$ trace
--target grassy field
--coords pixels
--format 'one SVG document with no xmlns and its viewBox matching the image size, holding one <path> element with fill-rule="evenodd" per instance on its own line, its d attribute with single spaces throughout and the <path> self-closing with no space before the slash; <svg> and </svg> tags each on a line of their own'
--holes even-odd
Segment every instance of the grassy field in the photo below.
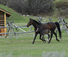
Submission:
<svg viewBox="0 0 68 57">
<path fill-rule="evenodd" d="M 64 30 L 62 34 L 62 38 L 61 40 L 58 36 L 58 38 L 60 41 L 61 42 L 57 42 L 54 36 L 53 38 L 50 44 L 49 45 L 46 41 L 46 43 L 41 41 L 39 38 L 39 35 L 38 35 L 34 44 L 31 44 L 33 40 L 33 37 L 34 33 L 18 34 L 18 36 L 17 34 L 18 39 L 15 38 L 15 36 L 10 37 L 12 36 L 8 36 L 8 38 L 4 39 L 6 38 L 2 37 L 0 39 L 0 57 L 10 57 L 8 56 L 13 57 L 47 57 L 52 56 L 52 57 L 56 56 L 54 57 L 59 56 L 60 57 L 61 56 L 68 57 L 68 47 L 67 49 L 68 45 L 68 36 L 65 32 Z M 47 39 L 46 35 L 45 38 L 46 39 Z"/>
<path fill-rule="evenodd" d="M 38 35 L 34 44 L 32 44 L 33 39 L 34 39 L 33 35 L 35 34 L 33 33 L 29 33 L 21 34 L 17 34 L 18 39 L 17 40 L 13 34 L 8 34 L 10 35 L 6 38 L 2 37 L 0 39 L 0 57 L 63 57 L 61 56 L 66 57 L 68 57 L 68 47 L 67 49 L 68 45 L 67 42 L 68 44 L 68 36 L 65 31 L 62 31 L 62 38 L 61 40 L 58 35 L 58 38 L 60 41 L 61 42 L 57 42 L 55 38 L 55 36 L 53 36 L 51 43 L 48 44 L 47 41 L 46 43 L 41 41 L 39 38 L 39 35 Z M 19 26 L 22 25 L 26 24 L 28 23 L 14 23 Z M 24 29 L 24 30 L 29 31 L 28 29 Z M 47 40 L 47 37 L 45 36 L 46 41 Z M 48 20 L 49 19 L 45 20 L 48 21 Z M 52 20 L 55 21 L 57 20 Z"/>
</svg>

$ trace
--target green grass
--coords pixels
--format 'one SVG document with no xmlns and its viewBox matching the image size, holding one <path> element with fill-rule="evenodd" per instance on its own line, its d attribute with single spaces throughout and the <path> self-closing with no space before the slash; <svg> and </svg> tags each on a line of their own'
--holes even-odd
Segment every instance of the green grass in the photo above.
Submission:
<svg viewBox="0 0 68 57">
<path fill-rule="evenodd" d="M 66 33 L 65 35 L 65 31 L 62 36 L 62 41 L 61 38 L 60 40 L 58 36 L 58 38 L 60 41 L 61 42 L 57 42 L 55 39 L 55 38 L 54 36 L 50 44 L 43 42 L 39 39 L 39 38 L 38 36 L 34 44 L 31 44 L 33 40 L 33 37 L 34 33 L 31 33 L 27 34 L 29 33 L 17 35 L 18 39 L 15 38 L 15 36 L 6 38 L 6 39 L 2 37 L 1 39 L 0 37 L 0 54 L 3 53 L 8 54 L 12 53 L 13 57 L 21 57 L 21 55 L 25 56 L 29 55 L 31 57 L 42 57 L 42 53 L 45 52 L 45 54 L 48 52 L 57 52 L 55 51 L 59 52 L 60 55 L 64 50 L 65 52 L 65 56 L 68 57 L 68 47 L 67 49 L 68 45 L 67 42 L 68 44 L 68 38 Z M 48 37 L 44 38 L 47 39 L 47 38 Z M 26 35 L 27 35 L 27 36 L 26 37 Z"/>
</svg>

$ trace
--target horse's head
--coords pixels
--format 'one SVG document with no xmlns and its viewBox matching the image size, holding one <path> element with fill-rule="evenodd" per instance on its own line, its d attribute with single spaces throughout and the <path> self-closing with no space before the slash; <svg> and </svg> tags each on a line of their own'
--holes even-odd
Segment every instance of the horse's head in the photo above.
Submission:
<svg viewBox="0 0 68 57">
<path fill-rule="evenodd" d="M 30 17 L 29 23 L 28 21 L 27 27 L 28 27 L 33 24 L 33 21 Z"/>
</svg>

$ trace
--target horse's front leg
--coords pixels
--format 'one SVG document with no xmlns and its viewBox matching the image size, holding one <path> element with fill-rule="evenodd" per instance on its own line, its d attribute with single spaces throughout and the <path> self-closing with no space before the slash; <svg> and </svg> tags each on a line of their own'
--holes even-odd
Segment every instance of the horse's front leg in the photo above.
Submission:
<svg viewBox="0 0 68 57">
<path fill-rule="evenodd" d="M 32 43 L 33 44 L 34 44 L 37 34 L 36 32 L 34 38 L 34 39 Z"/>
<path fill-rule="evenodd" d="M 56 36 L 56 40 L 59 42 L 61 42 L 57 39 L 57 35 L 54 31 L 54 35 Z"/>
</svg>

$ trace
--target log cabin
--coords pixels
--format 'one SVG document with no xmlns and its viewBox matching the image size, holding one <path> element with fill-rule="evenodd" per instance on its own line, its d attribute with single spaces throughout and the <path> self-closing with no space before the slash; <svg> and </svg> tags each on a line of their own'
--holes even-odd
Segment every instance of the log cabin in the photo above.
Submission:
<svg viewBox="0 0 68 57">
<path fill-rule="evenodd" d="M 6 27 L 6 18 L 11 16 L 11 13 L 8 12 L 0 8 L 0 27 Z M 6 33 L 7 32 L 7 28 L 0 28 L 0 33 Z M 0 34 L 0 36 L 3 36 L 7 34 L 5 34 Z"/>
</svg>

